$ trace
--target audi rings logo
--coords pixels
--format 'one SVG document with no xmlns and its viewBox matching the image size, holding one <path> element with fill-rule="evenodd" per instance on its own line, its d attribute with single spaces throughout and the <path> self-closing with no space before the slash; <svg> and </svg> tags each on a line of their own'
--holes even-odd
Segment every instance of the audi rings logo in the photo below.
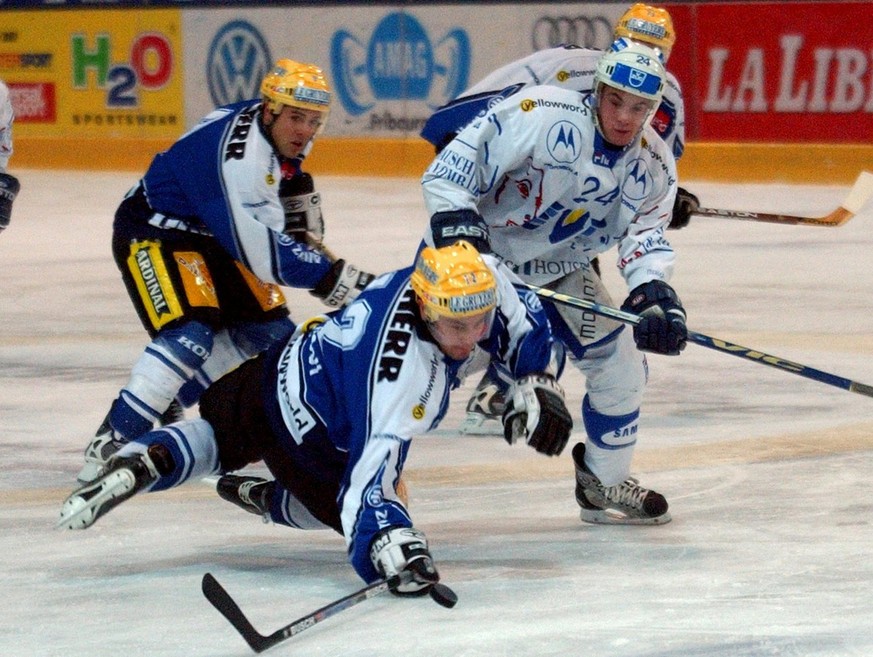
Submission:
<svg viewBox="0 0 873 657">
<path fill-rule="evenodd" d="M 591 17 L 581 16 L 540 16 L 534 25 L 532 36 L 533 49 L 538 50 L 565 45 L 572 45 L 591 48 L 606 49 L 613 41 L 613 25 L 608 19 L 602 16 Z"/>
</svg>

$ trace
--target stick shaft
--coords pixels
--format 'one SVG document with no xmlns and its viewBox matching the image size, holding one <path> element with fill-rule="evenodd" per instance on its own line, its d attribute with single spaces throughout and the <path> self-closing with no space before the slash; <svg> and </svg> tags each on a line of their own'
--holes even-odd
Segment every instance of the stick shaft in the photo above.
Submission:
<svg viewBox="0 0 873 657">
<path fill-rule="evenodd" d="M 776 356 L 689 330 L 688 339 L 694 343 L 718 351 L 772 367 L 829 385 L 867 396 L 873 397 L 873 386 L 854 381 Z M 585 310 L 633 325 L 640 323 L 640 316 L 584 299 L 575 297 L 551 290 L 531 285 L 524 286 L 542 298 L 561 304 Z"/>
<path fill-rule="evenodd" d="M 259 633 L 244 614 L 236 602 L 217 580 L 209 572 L 204 575 L 202 581 L 202 591 L 209 602 L 227 619 L 246 641 L 255 653 L 259 653 L 359 603 L 388 591 L 409 581 L 411 574 L 405 571 L 399 575 L 378 581 L 306 615 L 266 636 Z"/>
<path fill-rule="evenodd" d="M 747 211 L 737 211 L 702 207 L 692 212 L 696 216 L 704 216 L 727 219 L 794 225 L 837 227 L 842 225 L 855 215 L 842 207 L 823 217 L 804 217 L 792 215 L 762 213 Z"/>
<path fill-rule="evenodd" d="M 858 213 L 864 205 L 873 195 L 873 173 L 863 171 L 859 175 L 841 206 L 828 214 L 820 217 L 809 217 L 781 214 L 773 214 L 745 211 L 738 211 L 709 208 L 700 208 L 694 211 L 694 215 L 751 221 L 796 225 L 836 227 L 843 225 Z"/>
</svg>

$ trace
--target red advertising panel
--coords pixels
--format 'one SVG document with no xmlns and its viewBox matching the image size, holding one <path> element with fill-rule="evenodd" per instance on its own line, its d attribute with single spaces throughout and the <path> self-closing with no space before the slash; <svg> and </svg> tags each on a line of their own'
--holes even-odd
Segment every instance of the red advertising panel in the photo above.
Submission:
<svg viewBox="0 0 873 657">
<path fill-rule="evenodd" d="M 665 5 L 673 16 L 678 38 L 668 65 L 683 85 L 687 117 L 687 140 L 692 141 L 871 143 L 873 137 L 873 8 L 869 2 L 828 2 L 710 3 L 695 5 Z"/>
<path fill-rule="evenodd" d="M 56 123 L 55 87 L 54 83 L 16 83 L 12 82 L 8 84 L 11 102 L 14 109 L 16 124 L 27 123 Z"/>
</svg>

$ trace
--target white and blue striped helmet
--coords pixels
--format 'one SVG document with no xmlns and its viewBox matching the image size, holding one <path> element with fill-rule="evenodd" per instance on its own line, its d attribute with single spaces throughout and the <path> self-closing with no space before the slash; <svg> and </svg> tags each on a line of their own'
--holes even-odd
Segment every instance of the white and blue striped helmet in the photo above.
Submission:
<svg viewBox="0 0 873 657">
<path fill-rule="evenodd" d="M 598 60 L 595 73 L 595 89 L 602 84 L 625 91 L 633 95 L 654 101 L 656 105 L 659 103 L 665 86 L 666 72 L 658 51 L 648 46 L 625 39 L 618 39 Z"/>
</svg>

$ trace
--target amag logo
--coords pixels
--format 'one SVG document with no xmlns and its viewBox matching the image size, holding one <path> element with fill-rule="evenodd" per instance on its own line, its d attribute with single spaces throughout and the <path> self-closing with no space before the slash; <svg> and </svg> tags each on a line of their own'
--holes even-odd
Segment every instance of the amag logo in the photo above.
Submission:
<svg viewBox="0 0 873 657">
<path fill-rule="evenodd" d="M 466 32 L 459 28 L 452 29 L 434 42 L 417 19 L 407 13 L 395 12 L 387 15 L 378 23 L 367 43 L 351 31 L 343 29 L 336 31 L 331 40 L 331 65 L 337 96 L 349 115 L 358 116 L 372 109 L 381 100 L 423 100 L 432 110 L 456 96 L 467 87 L 470 62 L 470 43 Z"/>
</svg>

